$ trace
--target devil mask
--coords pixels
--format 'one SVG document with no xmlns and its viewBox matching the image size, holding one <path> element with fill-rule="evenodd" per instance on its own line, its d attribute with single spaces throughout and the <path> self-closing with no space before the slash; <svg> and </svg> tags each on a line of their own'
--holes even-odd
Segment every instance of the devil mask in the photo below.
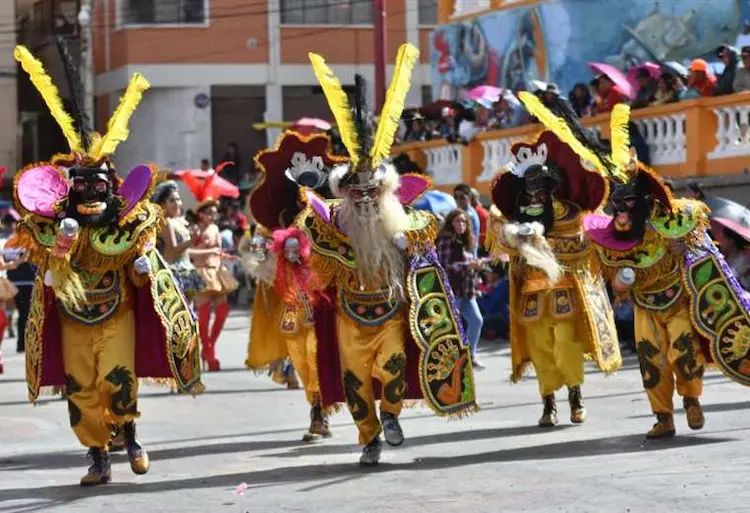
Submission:
<svg viewBox="0 0 750 513">
<path fill-rule="evenodd" d="M 614 217 L 613 221 L 615 237 L 619 240 L 625 241 L 640 240 L 644 235 L 646 223 L 653 205 L 653 201 L 649 191 L 648 185 L 643 179 L 637 179 L 627 184 L 616 184 L 611 195 L 611 201 Z"/>
<path fill-rule="evenodd" d="M 553 194 L 557 184 L 554 172 L 545 165 L 535 165 L 527 169 L 522 179 L 523 186 L 517 200 L 515 220 L 519 222 L 538 222 L 544 225 L 546 231 L 551 230 L 554 222 Z"/>
<path fill-rule="evenodd" d="M 92 225 L 103 225 L 111 223 L 117 219 L 121 206 L 120 200 L 116 195 L 115 184 L 111 172 L 105 163 L 98 167 L 88 167 L 77 165 L 69 169 L 69 178 L 71 182 L 71 187 L 69 192 L 66 215 L 76 220 L 81 226 Z"/>
</svg>

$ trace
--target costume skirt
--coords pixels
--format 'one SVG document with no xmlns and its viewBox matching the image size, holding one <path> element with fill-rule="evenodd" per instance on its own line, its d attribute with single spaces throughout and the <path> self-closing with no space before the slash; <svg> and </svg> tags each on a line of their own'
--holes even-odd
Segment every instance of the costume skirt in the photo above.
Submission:
<svg viewBox="0 0 750 513">
<path fill-rule="evenodd" d="M 239 284 L 230 271 L 223 265 L 219 268 L 197 267 L 196 270 L 205 283 L 205 287 L 200 293 L 218 296 L 223 296 L 231 294 L 239 288 Z"/>
</svg>

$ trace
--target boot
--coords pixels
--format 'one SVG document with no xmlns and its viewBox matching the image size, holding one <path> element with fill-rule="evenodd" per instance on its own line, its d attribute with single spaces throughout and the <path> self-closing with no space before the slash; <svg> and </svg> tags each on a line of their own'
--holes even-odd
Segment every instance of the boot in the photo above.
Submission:
<svg viewBox="0 0 750 513">
<path fill-rule="evenodd" d="M 676 433 L 672 413 L 656 413 L 657 418 L 657 422 L 653 427 L 646 435 L 646 439 L 658 439 L 672 437 Z"/>
<path fill-rule="evenodd" d="M 575 424 L 580 424 L 584 422 L 586 418 L 586 411 L 583 404 L 581 390 L 580 386 L 573 387 L 569 387 L 568 392 L 568 398 L 571 411 L 571 422 Z"/>
<path fill-rule="evenodd" d="M 320 437 L 327 438 L 332 436 L 329 425 L 328 418 L 323 412 L 322 406 L 319 402 L 315 402 L 311 407 L 310 414 L 311 423 L 308 432 L 303 437 L 303 441 L 308 442 L 313 441 Z"/>
<path fill-rule="evenodd" d="M 557 409 L 554 394 L 550 394 L 543 397 L 543 402 L 544 406 L 543 413 L 537 424 L 541 427 L 554 427 L 558 422 Z"/>
<path fill-rule="evenodd" d="M 91 448 L 89 454 L 93 460 L 93 464 L 89 467 L 88 472 L 80 481 L 80 485 L 86 487 L 109 483 L 111 480 L 111 470 L 108 451 L 102 448 Z"/>
<path fill-rule="evenodd" d="M 209 326 L 211 314 L 211 303 L 208 302 L 201 305 L 198 309 L 198 321 L 199 333 L 201 344 L 201 360 L 203 365 L 203 369 L 206 370 L 210 362 L 214 360 L 214 354 L 209 331 Z"/>
<path fill-rule="evenodd" d="M 123 428 L 120 426 L 114 426 L 112 432 L 112 439 L 110 443 L 109 452 L 119 452 L 125 450 L 127 445 Z"/>
<path fill-rule="evenodd" d="M 272 363 L 269 368 L 269 374 L 274 382 L 280 385 L 286 385 L 287 381 L 287 377 L 284 371 L 284 360 L 279 360 Z"/>
<path fill-rule="evenodd" d="M 216 345 L 229 313 L 230 309 L 229 304 L 225 302 L 217 305 L 214 320 L 210 332 L 210 342 L 211 346 L 212 360 L 209 364 L 209 371 L 220 371 L 220 363 L 215 354 L 216 349 Z"/>
<path fill-rule="evenodd" d="M 6 313 L 4 311 L 0 311 L 0 374 L 4 374 L 4 365 L 2 353 L 1 348 L 2 350 L 2 342 L 5 331 L 8 325 L 8 321 Z"/>
<path fill-rule="evenodd" d="M 131 470 L 136 474 L 142 475 L 148 472 L 150 465 L 148 453 L 141 447 L 136 438 L 136 428 L 135 423 L 132 421 L 125 424 L 123 428 Z"/>
<path fill-rule="evenodd" d="M 692 430 L 701 430 L 704 426 L 705 420 L 702 408 L 699 402 L 698 398 L 686 397 L 683 400 L 683 404 L 686 414 L 688 425 Z"/>
<path fill-rule="evenodd" d="M 381 442 L 379 438 L 380 437 L 376 437 L 364 447 L 363 452 L 360 459 L 360 466 L 375 466 L 379 464 L 381 453 Z"/>
<path fill-rule="evenodd" d="M 399 446 L 403 444 L 404 440 L 404 435 L 397 416 L 389 412 L 381 411 L 380 415 L 381 423 L 383 426 L 384 436 L 387 443 L 392 446 Z"/>
</svg>

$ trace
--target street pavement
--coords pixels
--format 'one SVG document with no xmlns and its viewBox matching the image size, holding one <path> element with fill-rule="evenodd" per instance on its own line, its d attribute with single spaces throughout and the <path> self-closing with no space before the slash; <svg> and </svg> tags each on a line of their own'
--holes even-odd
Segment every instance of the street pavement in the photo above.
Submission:
<svg viewBox="0 0 750 513">
<path fill-rule="evenodd" d="M 533 376 L 512 386 L 507 345 L 485 344 L 483 360 L 490 368 L 477 374 L 478 399 L 483 410 L 467 419 L 451 421 L 434 417 L 424 406 L 405 410 L 401 420 L 407 439 L 401 448 L 384 447 L 382 464 L 375 471 L 358 468 L 357 433 L 346 411 L 333 417 L 334 438 L 309 445 L 300 441 L 309 419 L 303 391 L 289 391 L 243 368 L 249 323 L 244 313 L 231 316 L 217 348 L 225 370 L 205 375 L 206 393 L 195 399 L 157 388 L 141 388 L 139 435 L 151 458 L 151 470 L 145 477 L 131 474 L 125 454 L 113 455 L 113 484 L 83 490 L 77 483 L 89 464 L 69 427 L 65 401 L 45 398 L 35 407 L 27 403 L 22 356 L 14 353 L 15 342 L 6 340 L 6 373 L 0 377 L 0 512 L 212 512 L 242 513 L 249 512 L 411 512 L 730 512 L 747 511 L 750 494 L 746 478 L 750 462 L 750 399 L 746 390 L 713 371 L 706 376 L 703 400 L 708 423 L 702 432 L 689 431 L 681 407 L 676 418 L 678 437 L 665 441 L 645 441 L 643 436 L 653 423 L 638 372 L 637 359 L 627 354 L 623 371 L 608 377 L 588 367 L 584 395 L 589 417 L 583 426 L 570 426 L 566 393 L 558 392 L 561 426 L 546 431 L 535 426 L 542 409 Z"/>
</svg>

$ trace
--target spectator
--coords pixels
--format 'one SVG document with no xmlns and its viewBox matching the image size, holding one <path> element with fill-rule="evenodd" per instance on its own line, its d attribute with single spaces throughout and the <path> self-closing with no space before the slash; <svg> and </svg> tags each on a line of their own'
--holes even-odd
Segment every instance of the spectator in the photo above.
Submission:
<svg viewBox="0 0 750 513">
<path fill-rule="evenodd" d="M 673 74 L 669 73 L 662 73 L 658 82 L 658 85 L 653 100 L 650 105 L 654 106 L 663 105 L 679 101 L 679 94 L 677 88 L 677 80 Z"/>
<path fill-rule="evenodd" d="M 724 228 L 721 246 L 721 250 L 725 257 L 727 262 L 744 290 L 750 291 L 750 253 L 748 249 L 750 245 L 747 241 L 738 234 L 728 228 Z"/>
<path fill-rule="evenodd" d="M 200 170 L 203 171 L 208 171 L 211 169 L 210 162 L 208 159 L 205 158 L 201 160 L 200 166 Z"/>
<path fill-rule="evenodd" d="M 424 117 L 417 111 L 411 119 L 411 125 L 405 136 L 405 140 L 408 142 L 421 142 L 429 139 L 426 128 L 425 129 Z"/>
<path fill-rule="evenodd" d="M 648 107 L 653 101 L 657 90 L 657 81 L 653 79 L 649 70 L 644 67 L 640 67 L 636 73 L 636 77 L 639 88 L 635 99 L 632 104 L 633 109 Z"/>
<path fill-rule="evenodd" d="M 230 142 L 227 147 L 227 149 L 221 159 L 222 162 L 230 162 L 233 164 L 226 165 L 223 169 L 221 176 L 238 187 L 241 177 L 241 157 L 239 153 L 238 146 L 235 142 Z"/>
<path fill-rule="evenodd" d="M 569 95 L 569 101 L 573 109 L 579 117 L 586 117 L 592 115 L 594 101 L 588 87 L 583 83 L 578 83 L 573 88 Z"/>
<path fill-rule="evenodd" d="M 512 95 L 512 93 L 508 93 L 493 104 L 493 111 L 494 117 L 490 123 L 490 128 L 503 129 L 521 126 L 525 121 L 525 110 L 519 100 Z"/>
<path fill-rule="evenodd" d="M 456 304 L 461 315 L 466 323 L 467 338 L 470 346 L 474 368 L 478 370 L 487 368 L 477 360 L 477 353 L 483 320 L 477 301 L 477 293 L 476 282 L 478 269 L 482 266 L 482 261 L 478 260 L 472 250 L 476 245 L 475 237 L 469 225 L 465 211 L 459 210 L 453 210 L 447 216 L 436 242 L 439 258 L 448 275 L 450 285 L 455 297 Z"/>
<path fill-rule="evenodd" d="M 596 115 L 600 112 L 603 107 L 604 101 L 601 94 L 599 86 L 599 78 L 594 78 L 589 84 L 590 92 L 592 96 L 593 100 L 592 111 L 592 115 Z"/>
<path fill-rule="evenodd" d="M 717 49 L 716 54 L 723 63 L 725 67 L 722 73 L 718 76 L 716 89 L 713 94 L 716 96 L 731 94 L 735 91 L 734 84 L 739 61 L 738 50 L 734 47 L 726 45 L 722 45 Z"/>
<path fill-rule="evenodd" d="M 479 232 L 478 243 L 480 248 L 484 248 L 487 226 L 489 217 L 489 213 L 481 203 L 481 197 L 479 191 L 475 188 L 471 188 L 471 205 L 476 212 L 479 219 Z"/>
<path fill-rule="evenodd" d="M 471 204 L 471 188 L 465 184 L 459 184 L 454 189 L 453 193 L 458 209 L 462 210 L 468 215 L 471 225 L 472 233 L 476 234 L 480 233 L 480 221 L 476 211 Z M 479 248 L 475 246 L 473 249 L 475 256 Z"/>
<path fill-rule="evenodd" d="M 618 86 L 606 75 L 600 75 L 598 78 L 598 91 L 602 99 L 602 103 L 598 113 L 607 113 L 611 112 L 615 105 L 626 102 L 625 95 L 619 86 Z"/>
<path fill-rule="evenodd" d="M 702 59 L 694 59 L 689 67 L 688 86 L 688 90 L 682 93 L 680 99 L 692 99 L 702 97 L 711 97 L 716 89 L 716 78 L 710 70 L 706 61 Z"/>
<path fill-rule="evenodd" d="M 692 181 L 687 184 L 687 188 L 689 192 L 691 197 L 700 201 L 704 201 L 706 198 L 706 194 L 702 187 L 697 181 Z"/>
<path fill-rule="evenodd" d="M 733 84 L 733 92 L 741 92 L 750 90 L 750 46 L 743 46 L 741 50 L 741 55 L 742 65 L 737 68 Z"/>
<path fill-rule="evenodd" d="M 509 281 L 507 277 L 501 278 L 501 267 L 495 267 L 487 273 L 486 284 L 481 287 L 483 294 L 477 300 L 479 306 L 483 316 L 483 323 L 484 337 L 490 339 L 503 338 L 507 338 L 509 331 L 510 320 L 509 315 Z"/>
<path fill-rule="evenodd" d="M 464 119 L 459 125 L 458 136 L 467 142 L 473 140 L 477 134 L 485 131 L 489 128 L 491 120 L 491 113 L 492 103 L 488 100 L 479 100 L 476 104 L 476 108 L 474 112 L 474 120 Z"/>
<path fill-rule="evenodd" d="M 441 123 L 439 129 L 439 134 L 441 138 L 449 139 L 455 139 L 457 132 L 457 128 L 455 114 L 455 109 L 448 107 L 444 107 L 441 112 Z"/>
<path fill-rule="evenodd" d="M 241 211 L 241 203 L 238 201 L 234 201 L 227 206 L 225 219 L 231 230 L 239 229 L 243 232 L 249 228 L 249 222 L 247 216 Z"/>
</svg>

